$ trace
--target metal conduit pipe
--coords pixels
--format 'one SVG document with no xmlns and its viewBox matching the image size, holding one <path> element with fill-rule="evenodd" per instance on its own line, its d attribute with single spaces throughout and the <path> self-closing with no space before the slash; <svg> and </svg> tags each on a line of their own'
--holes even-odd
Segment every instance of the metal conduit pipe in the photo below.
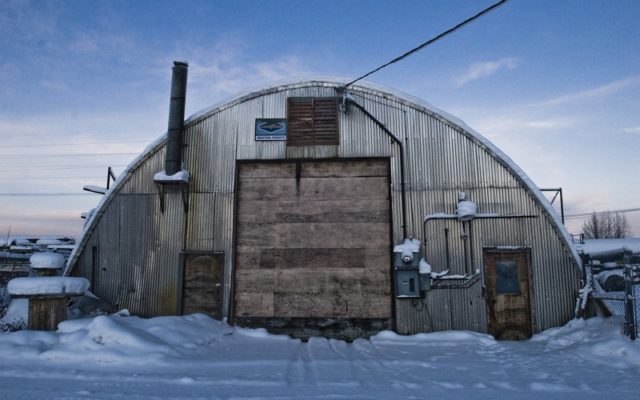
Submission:
<svg viewBox="0 0 640 400">
<path fill-rule="evenodd" d="M 468 221 L 468 244 L 471 255 L 471 278 L 459 285 L 450 285 L 446 288 L 459 288 L 468 287 L 469 282 L 475 281 L 476 274 L 474 269 L 475 265 L 473 259 L 474 255 L 471 228 L 471 220 L 466 221 L 460 221 L 464 224 Z M 426 257 L 426 226 L 429 221 L 451 219 L 459 220 L 459 214 L 451 214 L 439 213 L 437 214 L 430 214 L 425 216 L 423 222 L 423 253 Z M 539 216 L 533 215 L 526 215 L 522 214 L 518 215 L 502 215 L 491 213 L 484 214 L 476 214 L 473 219 L 523 219 L 536 218 Z M 446 253 L 447 265 L 447 269 L 450 269 L 449 262 L 448 235 L 448 228 L 445 228 Z M 467 273 L 468 263 L 468 258 L 467 246 L 466 242 L 464 247 L 465 251 L 465 273 Z"/>
<path fill-rule="evenodd" d="M 445 246 L 446 266 L 447 270 L 450 270 L 450 261 L 449 240 L 449 228 L 445 228 L 444 232 L 445 236 Z M 423 241 L 426 241 L 426 237 L 423 237 Z M 426 250 L 426 245 L 425 247 L 425 252 Z M 426 255 L 424 252 L 423 255 L 424 253 L 426 257 Z"/>
<path fill-rule="evenodd" d="M 385 125 L 358 103 L 354 100 L 346 96 L 344 99 L 345 104 L 351 104 L 360 110 L 388 135 L 399 147 L 400 151 L 400 164 L 401 186 L 402 212 L 402 222 L 403 238 L 407 238 L 406 225 L 406 204 L 405 181 L 404 158 L 404 149 L 402 143 Z"/>
<path fill-rule="evenodd" d="M 467 231 L 467 225 L 468 221 L 462 221 L 462 235 L 464 254 L 464 273 L 467 274 L 469 273 L 469 260 L 468 251 L 469 239 L 469 235 Z"/>
<path fill-rule="evenodd" d="M 476 274 L 476 270 L 474 260 L 474 246 L 472 228 L 472 220 L 468 220 L 469 241 L 470 262 L 471 270 L 471 274 Z"/>
<path fill-rule="evenodd" d="M 182 169 L 182 161 L 183 137 L 186 91 L 188 68 L 188 63 L 185 61 L 174 61 L 174 65 L 172 68 L 172 75 L 171 92 L 168 124 L 166 153 L 165 162 L 165 173 L 168 175 L 173 175 Z"/>
</svg>

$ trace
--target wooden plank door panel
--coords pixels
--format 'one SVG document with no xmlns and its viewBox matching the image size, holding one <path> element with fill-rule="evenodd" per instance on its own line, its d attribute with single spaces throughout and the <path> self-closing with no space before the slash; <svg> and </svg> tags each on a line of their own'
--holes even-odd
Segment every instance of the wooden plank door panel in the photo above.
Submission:
<svg viewBox="0 0 640 400">
<path fill-rule="evenodd" d="M 264 163 L 240 163 L 238 174 L 237 232 L 234 280 L 234 320 L 243 326 L 265 326 L 273 331 L 295 334 L 301 330 L 313 334 L 323 334 L 323 325 L 340 321 L 347 324 L 331 330 L 326 336 L 339 337 L 340 331 L 358 329 L 364 325 L 380 327 L 371 330 L 389 329 L 392 316 L 392 289 L 391 285 L 389 163 L 385 158 L 360 160 L 307 160 Z"/>
<path fill-rule="evenodd" d="M 528 249 L 519 249 L 517 250 L 485 250 L 485 278 L 487 309 L 489 324 L 489 331 L 496 339 L 507 340 L 521 340 L 531 337 L 532 331 L 529 259 Z"/>
<path fill-rule="evenodd" d="M 183 288 L 182 299 L 182 314 L 201 313 L 205 313 L 217 319 L 222 319 L 222 299 L 223 269 L 224 263 L 222 254 L 186 254 L 184 264 Z"/>
</svg>

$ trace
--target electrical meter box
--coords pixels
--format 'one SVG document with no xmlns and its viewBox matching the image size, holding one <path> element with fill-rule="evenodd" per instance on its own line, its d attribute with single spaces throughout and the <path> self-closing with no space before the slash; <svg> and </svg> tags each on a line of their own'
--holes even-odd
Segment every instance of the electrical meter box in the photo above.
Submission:
<svg viewBox="0 0 640 400">
<path fill-rule="evenodd" d="M 393 256 L 395 276 L 396 297 L 401 298 L 419 298 L 421 294 L 420 278 L 419 271 L 419 260 L 421 259 L 420 248 L 420 242 L 414 239 L 405 239 L 404 243 L 395 247 Z"/>
<path fill-rule="evenodd" d="M 420 281 L 418 267 L 410 269 L 395 269 L 396 291 L 396 297 L 401 298 L 415 298 L 420 297 Z"/>
</svg>

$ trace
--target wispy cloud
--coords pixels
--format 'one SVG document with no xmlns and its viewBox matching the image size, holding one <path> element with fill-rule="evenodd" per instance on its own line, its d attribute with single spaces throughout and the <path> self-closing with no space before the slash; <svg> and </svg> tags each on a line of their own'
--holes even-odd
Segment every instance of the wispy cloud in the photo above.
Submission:
<svg viewBox="0 0 640 400">
<path fill-rule="evenodd" d="M 504 135 L 512 136 L 517 135 L 571 128 L 577 125 L 579 121 L 571 118 L 557 117 L 551 117 L 533 118 L 526 116 L 512 115 L 507 116 L 479 117 L 473 121 L 473 126 L 491 138 L 495 138 Z"/>
<path fill-rule="evenodd" d="M 524 126 L 526 127 L 543 130 L 547 130 L 560 129 L 567 128 L 573 126 L 576 121 L 572 119 L 568 118 L 558 118 L 554 119 L 544 119 L 532 120 L 524 121 Z"/>
<path fill-rule="evenodd" d="M 628 133 L 640 133 L 640 126 L 636 126 L 634 127 L 628 127 L 623 129 L 623 132 Z"/>
<path fill-rule="evenodd" d="M 127 36 L 127 34 L 116 34 L 112 32 L 101 30 L 96 30 L 92 32 L 84 32 L 75 35 L 67 46 L 70 54 L 97 54 L 102 57 L 121 56 L 130 53 L 137 49 L 133 38 Z"/>
<path fill-rule="evenodd" d="M 559 96 L 543 101 L 531 104 L 528 106 L 552 106 L 585 100 L 608 96 L 629 88 L 640 86 L 640 76 L 635 76 L 629 78 L 618 80 L 596 87 Z"/>
<path fill-rule="evenodd" d="M 460 75 L 455 78 L 454 82 L 457 87 L 461 87 L 470 82 L 490 76 L 502 70 L 512 70 L 518 67 L 519 63 L 519 59 L 512 57 L 507 57 L 497 60 L 491 61 L 477 62 L 472 64 Z"/>
<path fill-rule="evenodd" d="M 46 3 L 34 4 L 24 1 L 4 0 L 0 9 L 0 32 L 6 37 L 21 42 L 17 44 L 29 43 L 35 40 L 50 40 L 52 36 L 56 35 L 59 26 L 57 13 L 54 6 Z"/>
<path fill-rule="evenodd" d="M 189 93 L 188 108 L 200 109 L 226 99 L 233 95 L 276 81 L 288 78 L 312 74 L 313 70 L 310 66 L 311 63 L 294 54 L 282 54 L 270 61 L 259 60 L 251 58 L 249 54 L 250 44 L 244 42 L 238 37 L 228 35 L 219 40 L 209 49 L 190 49 L 180 55 L 189 61 Z M 168 67 L 170 63 L 166 57 L 160 57 L 154 64 L 154 73 L 158 73 L 166 76 Z"/>
</svg>

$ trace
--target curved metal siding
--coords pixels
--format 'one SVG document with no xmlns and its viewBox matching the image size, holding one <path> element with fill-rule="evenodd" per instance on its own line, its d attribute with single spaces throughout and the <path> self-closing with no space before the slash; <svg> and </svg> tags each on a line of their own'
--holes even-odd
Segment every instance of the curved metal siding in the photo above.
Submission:
<svg viewBox="0 0 640 400">
<path fill-rule="evenodd" d="M 165 198 L 166 213 L 162 214 L 159 209 L 159 196 L 153 180 L 153 175 L 163 168 L 164 154 L 164 146 L 148 157 L 148 158 L 128 176 L 119 191 L 106 206 L 95 228 L 79 256 L 74 273 L 91 278 L 92 272 L 91 247 L 95 245 L 98 249 L 98 259 L 95 294 L 111 303 L 117 308 L 128 308 L 132 313 L 144 316 L 175 314 L 177 305 L 176 292 L 177 276 L 179 269 L 179 253 L 182 246 L 184 233 L 184 215 L 180 193 L 166 193 Z"/>
<path fill-rule="evenodd" d="M 138 168 L 126 177 L 126 181 L 123 186 L 119 191 L 120 194 L 157 194 L 157 188 L 153 180 L 154 174 L 164 169 L 165 151 L 165 147 L 163 146 L 156 151 L 157 152 L 151 154 Z"/>
<path fill-rule="evenodd" d="M 336 96 L 335 83 L 283 87 L 255 97 L 247 97 L 195 120 L 185 128 L 184 162 L 192 177 L 188 213 L 185 218 L 179 194 L 168 194 L 165 214 L 161 214 L 153 174 L 163 168 L 164 152 L 163 146 L 128 176 L 128 180 L 106 210 L 79 257 L 74 273 L 89 276 L 91 243 L 99 243 L 101 273 L 96 294 L 140 314 L 153 315 L 177 312 L 179 254 L 181 250 L 225 252 L 225 317 L 229 308 L 233 259 L 233 231 L 236 160 L 341 157 L 390 157 L 393 234 L 395 244 L 402 239 L 402 217 L 399 149 L 382 130 L 360 111 L 352 107 L 349 114 L 340 114 L 340 145 L 311 148 L 286 148 L 286 142 L 255 142 L 254 129 L 255 118 L 286 118 L 287 97 Z M 422 237 L 422 219 L 426 213 L 454 213 L 459 190 L 467 192 L 470 199 L 478 203 L 479 212 L 538 215 L 536 219 L 506 221 L 496 220 L 476 220 L 472 222 L 474 265 L 482 270 L 482 246 L 513 245 L 531 247 L 536 331 L 563 323 L 571 316 L 579 279 L 575 264 L 541 208 L 513 174 L 479 142 L 456 126 L 419 108 L 374 90 L 354 88 L 352 96 L 403 142 L 406 174 L 408 235 L 427 241 L 426 255 L 436 271 L 445 269 L 443 230 L 449 228 L 452 274 L 464 267 L 461 224 L 456 221 L 437 221 L 429 225 L 426 238 Z M 486 311 L 479 281 L 468 289 L 432 290 L 422 301 L 396 300 L 396 321 L 398 332 L 405 333 L 450 329 L 466 329 L 487 332 Z"/>
<path fill-rule="evenodd" d="M 532 301 L 536 332 L 562 324 L 572 317 L 578 288 L 579 274 L 568 252 L 554 232 L 545 214 L 541 212 L 527 192 L 521 188 L 481 188 L 467 191 L 469 197 L 479 203 L 479 212 L 494 212 L 502 214 L 519 214 L 538 215 L 536 219 L 500 220 L 485 220 L 479 219 L 472 221 L 473 269 L 483 270 L 482 247 L 505 246 L 531 247 L 531 254 L 534 297 Z M 469 289 L 433 290 L 427 294 L 426 305 L 406 300 L 398 301 L 398 331 L 402 333 L 416 332 L 436 326 L 442 329 L 466 329 L 487 332 L 486 309 L 480 290 L 482 283 L 482 278 Z M 427 229 L 425 258 L 432 264 L 434 271 L 446 270 L 444 228 L 449 228 L 450 273 L 455 274 L 471 273 L 471 264 L 464 271 L 464 241 L 460 239 L 462 232 L 462 224 L 454 220 L 434 220 L 428 224 Z M 423 199 L 417 201 L 412 197 L 411 203 L 438 203 L 438 192 L 445 197 L 447 206 L 438 210 L 431 209 L 427 213 L 442 212 L 453 213 L 458 191 L 422 191 Z M 449 327 L 433 322 L 428 322 L 432 319 L 439 321 L 448 321 Z M 427 307 L 431 303 L 444 305 L 441 307 Z"/>
<path fill-rule="evenodd" d="M 116 307 L 118 307 L 121 301 L 119 297 L 119 285 L 121 270 L 119 267 L 121 258 L 119 229 L 121 225 L 120 216 L 119 196 L 116 196 L 106 209 L 94 234 L 97 234 L 99 241 L 98 249 L 99 255 L 98 260 L 99 272 L 96 282 L 96 286 L 93 290 L 96 295 L 108 301 Z"/>
<path fill-rule="evenodd" d="M 189 190 L 194 193 L 232 192 L 234 185 L 236 141 L 238 125 L 230 114 L 230 109 L 190 126 L 185 131 L 185 152 L 184 161 L 186 169 L 190 172 L 192 181 Z"/>
<path fill-rule="evenodd" d="M 445 270 L 444 225 L 449 228 L 449 248 L 452 274 L 473 272 L 464 270 L 464 243 L 460 238 L 462 225 L 456 221 L 438 221 L 440 232 L 428 233 L 428 238 L 422 238 L 422 218 L 427 214 L 442 212 L 454 213 L 459 191 L 465 191 L 470 199 L 478 203 L 480 212 L 507 214 L 527 214 L 539 216 L 534 220 L 474 220 L 473 261 L 474 269 L 482 269 L 482 248 L 492 246 L 527 246 L 532 248 L 533 285 L 535 294 L 532 304 L 536 318 L 535 330 L 539 331 L 562 323 L 571 318 L 580 276 L 562 243 L 557 237 L 545 214 L 510 172 L 480 145 L 460 131 L 425 113 L 409 109 L 407 113 L 409 123 L 406 155 L 409 187 L 411 191 L 408 197 L 410 216 L 408 231 L 410 235 L 427 240 L 427 259 L 433 263 L 436 271 Z M 398 332 L 405 333 L 446 329 L 466 329 L 487 332 L 486 306 L 481 295 L 482 279 L 467 289 L 432 290 L 423 301 L 400 300 L 396 302 Z"/>
<path fill-rule="evenodd" d="M 96 295 L 108 301 L 118 308 L 127 308 L 133 313 L 144 316 L 175 314 L 177 302 L 176 295 L 176 285 L 179 268 L 178 260 L 184 228 L 182 202 L 179 193 L 166 194 L 167 213 L 163 214 L 159 213 L 159 200 L 157 194 L 120 194 L 111 203 L 102 217 L 97 232 L 101 240 L 88 242 L 98 246 L 98 270 L 97 285 L 93 290 Z M 91 247 L 89 244 L 79 261 L 80 269 L 84 276 L 90 276 L 91 262 Z"/>
</svg>

